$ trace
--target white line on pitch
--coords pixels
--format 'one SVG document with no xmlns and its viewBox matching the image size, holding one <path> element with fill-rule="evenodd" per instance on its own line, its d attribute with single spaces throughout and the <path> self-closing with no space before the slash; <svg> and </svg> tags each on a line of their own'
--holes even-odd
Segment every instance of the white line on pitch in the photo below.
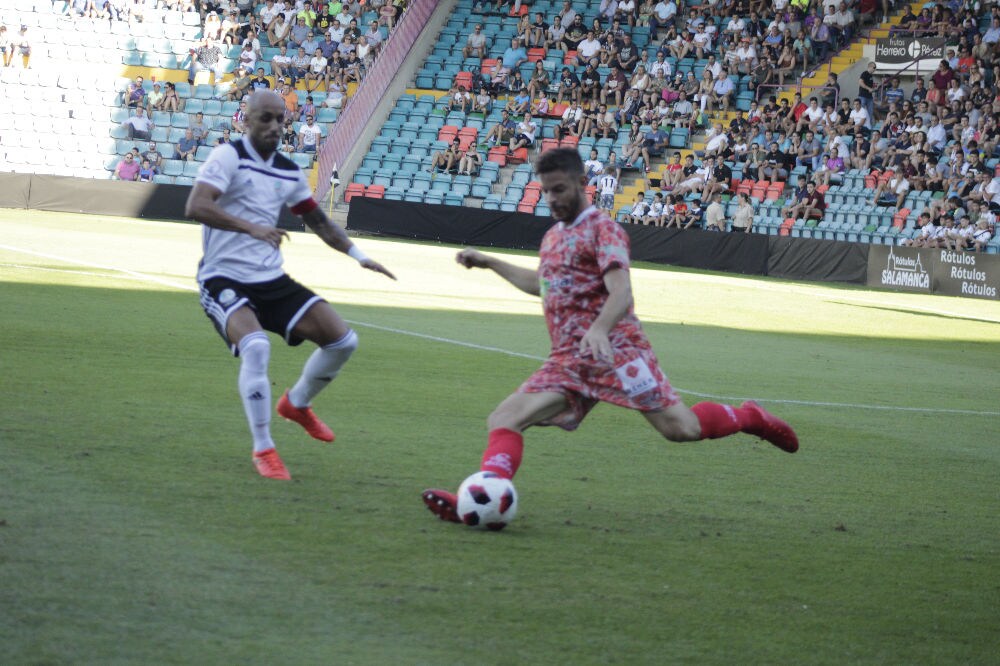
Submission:
<svg viewBox="0 0 1000 666">
<path fill-rule="evenodd" d="M 912 407 L 829 402 L 785 399 L 758 398 L 761 402 L 819 407 L 828 407 L 885 411 L 918 412 L 940 414 L 954 414 L 991 417 L 1000 416 L 1000 412 L 928 407 Z M 32 255 L 64 262 L 123 274 L 136 279 L 141 279 L 187 291 L 198 292 L 194 286 L 170 281 L 148 274 L 130 270 L 0 244 L 0 249 Z M 499 353 L 510 356 L 532 360 L 545 361 L 544 357 L 448 338 L 354 320 L 345 320 L 353 325 L 484 351 Z M 709 394 L 681 388 L 675 386 L 675 390 L 689 395 L 716 400 L 739 401 L 747 399 L 746 397 Z M 34 267 L 43 271 L 45 267 Z"/>
</svg>

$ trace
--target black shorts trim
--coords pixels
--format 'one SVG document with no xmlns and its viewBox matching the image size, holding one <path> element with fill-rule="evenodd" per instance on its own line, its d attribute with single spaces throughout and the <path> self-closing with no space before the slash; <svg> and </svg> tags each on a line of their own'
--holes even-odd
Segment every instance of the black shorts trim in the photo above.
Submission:
<svg viewBox="0 0 1000 666">
<path fill-rule="evenodd" d="M 296 346 L 304 340 L 292 333 L 297 323 L 314 304 L 325 300 L 287 275 L 268 282 L 247 284 L 225 277 L 211 277 L 200 284 L 202 307 L 219 334 L 230 348 L 233 354 L 238 356 L 238 349 L 234 341 L 230 340 L 226 333 L 228 320 L 234 312 L 245 305 L 251 308 L 263 329 L 281 335 L 288 345 Z"/>
</svg>

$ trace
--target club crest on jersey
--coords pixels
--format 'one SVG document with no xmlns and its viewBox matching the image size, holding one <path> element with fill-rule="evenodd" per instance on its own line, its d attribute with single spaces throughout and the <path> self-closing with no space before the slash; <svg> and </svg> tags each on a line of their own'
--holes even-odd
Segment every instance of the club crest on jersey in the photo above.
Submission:
<svg viewBox="0 0 1000 666">
<path fill-rule="evenodd" d="M 657 388 L 657 382 L 646 362 L 641 358 L 636 358 L 628 363 L 614 369 L 624 391 L 632 398 Z"/>
<path fill-rule="evenodd" d="M 224 306 L 228 306 L 235 301 L 237 297 L 235 292 L 231 289 L 225 289 L 219 294 L 218 299 L 219 303 Z"/>
</svg>

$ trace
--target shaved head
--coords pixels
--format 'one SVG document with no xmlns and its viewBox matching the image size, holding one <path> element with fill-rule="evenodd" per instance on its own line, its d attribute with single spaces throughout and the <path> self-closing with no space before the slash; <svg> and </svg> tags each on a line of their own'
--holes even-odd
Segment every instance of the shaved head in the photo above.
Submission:
<svg viewBox="0 0 1000 666">
<path fill-rule="evenodd" d="M 283 113 L 285 108 L 283 99 L 276 93 L 270 90 L 258 90 L 247 96 L 247 115 L 266 109 L 271 110 L 277 109 Z"/>
</svg>

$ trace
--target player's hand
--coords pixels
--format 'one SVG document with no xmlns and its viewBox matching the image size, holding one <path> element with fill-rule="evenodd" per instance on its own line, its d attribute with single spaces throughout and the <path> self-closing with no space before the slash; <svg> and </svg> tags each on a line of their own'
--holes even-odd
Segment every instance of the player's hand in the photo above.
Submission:
<svg viewBox="0 0 1000 666">
<path fill-rule="evenodd" d="M 465 248 L 456 255 L 456 262 L 467 268 L 488 268 L 488 257 L 481 252 L 473 248 Z"/>
<path fill-rule="evenodd" d="M 387 269 L 379 263 L 370 259 L 366 259 L 359 264 L 366 269 L 383 274 L 391 279 L 396 280 L 397 278 Z"/>
<path fill-rule="evenodd" d="M 581 356 L 589 356 L 599 361 L 613 362 L 614 356 L 614 352 L 607 334 L 598 331 L 591 327 L 584 335 L 581 339 L 579 346 L 579 352 Z"/>
<path fill-rule="evenodd" d="M 253 224 L 247 233 L 255 238 L 266 242 L 274 248 L 279 248 L 281 243 L 284 239 L 289 238 L 287 231 L 278 228 L 260 224 Z"/>
</svg>

